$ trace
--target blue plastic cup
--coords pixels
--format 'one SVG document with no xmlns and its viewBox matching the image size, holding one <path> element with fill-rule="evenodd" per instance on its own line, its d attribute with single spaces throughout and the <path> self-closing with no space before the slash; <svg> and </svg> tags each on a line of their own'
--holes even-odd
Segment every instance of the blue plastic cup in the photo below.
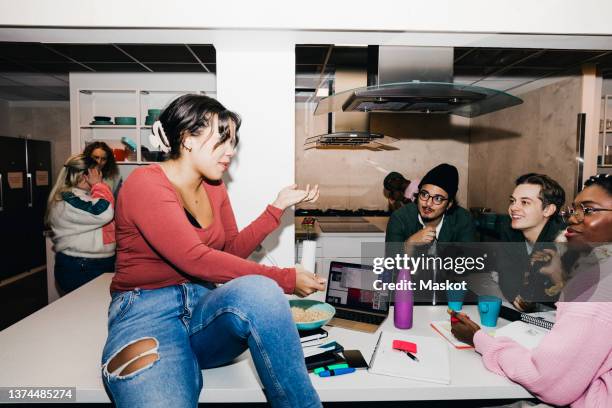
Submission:
<svg viewBox="0 0 612 408">
<path fill-rule="evenodd" d="M 467 290 L 447 290 L 446 293 L 447 294 L 448 308 L 452 310 L 457 312 L 462 310 L 462 306 L 464 301 Z"/>
<path fill-rule="evenodd" d="M 478 296 L 478 308 L 480 317 L 481 325 L 489 327 L 496 327 L 500 311 L 502 300 L 501 302 L 501 298 L 494 296 Z"/>
</svg>

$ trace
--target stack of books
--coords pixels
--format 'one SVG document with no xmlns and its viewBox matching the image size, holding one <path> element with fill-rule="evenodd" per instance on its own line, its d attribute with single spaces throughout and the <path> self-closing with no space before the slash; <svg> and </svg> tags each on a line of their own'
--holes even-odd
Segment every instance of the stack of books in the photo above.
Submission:
<svg viewBox="0 0 612 408">
<path fill-rule="evenodd" d="M 303 348 L 311 347 L 319 345 L 323 343 L 324 339 L 328 337 L 328 332 L 322 328 L 306 331 L 299 331 L 300 339 Z"/>
</svg>

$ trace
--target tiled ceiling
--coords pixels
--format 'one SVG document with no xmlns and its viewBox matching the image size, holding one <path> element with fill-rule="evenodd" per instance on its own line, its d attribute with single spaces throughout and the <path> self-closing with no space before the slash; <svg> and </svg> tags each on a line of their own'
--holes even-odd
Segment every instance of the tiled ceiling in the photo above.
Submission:
<svg viewBox="0 0 612 408">
<path fill-rule="evenodd" d="M 454 49 L 454 64 L 453 69 L 455 82 L 471 84 L 509 91 L 540 79 L 576 74 L 583 63 L 595 63 L 604 78 L 612 78 L 612 51 L 584 50 L 515 49 L 507 48 L 466 48 L 460 47 Z M 368 47 L 356 47 L 323 45 L 301 45 L 296 47 L 296 70 L 299 75 L 327 74 L 333 73 L 338 67 L 367 69 L 368 57 Z"/>
<path fill-rule="evenodd" d="M 216 72 L 216 54 L 213 46 L 204 44 L 72 44 L 18 43 L 0 42 L 0 99 L 13 101 L 26 100 L 68 100 L 68 72 Z M 578 71 L 581 65 L 588 62 L 596 64 L 604 78 L 612 78 L 612 51 L 487 48 L 462 48 L 454 48 L 454 70 L 455 82 L 467 83 L 511 91 L 522 85 L 538 79 L 572 74 Z M 367 47 L 320 45 L 297 45 L 296 50 L 296 71 L 298 75 L 317 75 L 333 73 L 338 67 L 366 69 L 368 60 Z"/>
<path fill-rule="evenodd" d="M 69 99 L 68 72 L 216 72 L 216 53 L 213 45 L 199 44 L 61 44 L 0 42 L 0 99 L 11 101 L 36 100 L 66 101 Z"/>
</svg>

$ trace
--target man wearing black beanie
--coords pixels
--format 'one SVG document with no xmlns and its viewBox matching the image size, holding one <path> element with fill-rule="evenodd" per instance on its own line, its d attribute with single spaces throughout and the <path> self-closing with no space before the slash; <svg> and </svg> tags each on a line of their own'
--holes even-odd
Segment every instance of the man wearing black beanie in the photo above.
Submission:
<svg viewBox="0 0 612 408">
<path fill-rule="evenodd" d="M 447 164 L 440 164 L 429 171 L 419 184 L 419 191 L 415 203 L 409 203 L 392 213 L 387 225 L 385 241 L 386 245 L 386 256 L 394 257 L 403 253 L 413 257 L 424 250 L 429 255 L 437 255 L 440 249 L 434 242 L 458 243 L 475 242 L 475 228 L 470 213 L 457 205 L 455 197 L 458 189 L 458 171 L 454 166 Z M 430 270 L 419 269 L 418 273 L 412 275 L 412 281 L 420 287 L 417 281 L 438 281 L 445 276 L 438 273 L 435 267 Z M 414 293 L 414 300 L 419 302 L 426 301 L 435 304 L 437 296 L 435 290 L 419 290 Z M 448 244 L 445 249 L 449 249 Z"/>
<path fill-rule="evenodd" d="M 456 167 L 445 163 L 437 166 L 430 170 L 420 182 L 418 196 L 414 203 L 409 203 L 393 213 L 388 222 L 386 233 L 386 243 L 410 243 L 414 244 L 431 243 L 435 240 L 442 242 L 475 242 L 475 228 L 470 213 L 456 204 L 455 198 L 458 188 L 459 177 Z"/>
</svg>

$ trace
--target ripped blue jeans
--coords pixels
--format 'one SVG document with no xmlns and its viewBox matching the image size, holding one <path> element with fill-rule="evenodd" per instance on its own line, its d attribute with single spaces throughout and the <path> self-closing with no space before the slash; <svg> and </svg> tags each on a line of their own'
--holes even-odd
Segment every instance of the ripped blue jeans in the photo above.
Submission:
<svg viewBox="0 0 612 408">
<path fill-rule="evenodd" d="M 117 407 L 196 407 L 203 384 L 202 370 L 228 364 L 248 348 L 251 354 L 268 400 L 273 407 L 322 407 L 306 370 L 298 334 L 286 299 L 276 282 L 266 277 L 250 275 L 235 279 L 218 288 L 189 283 L 150 290 L 135 289 L 131 291 L 113 293 L 109 308 L 108 335 L 102 358 L 102 377 L 107 391 Z M 129 370 L 130 363 L 146 357 L 148 363 L 135 370 Z M 126 358 L 128 347 L 146 345 Z"/>
</svg>

